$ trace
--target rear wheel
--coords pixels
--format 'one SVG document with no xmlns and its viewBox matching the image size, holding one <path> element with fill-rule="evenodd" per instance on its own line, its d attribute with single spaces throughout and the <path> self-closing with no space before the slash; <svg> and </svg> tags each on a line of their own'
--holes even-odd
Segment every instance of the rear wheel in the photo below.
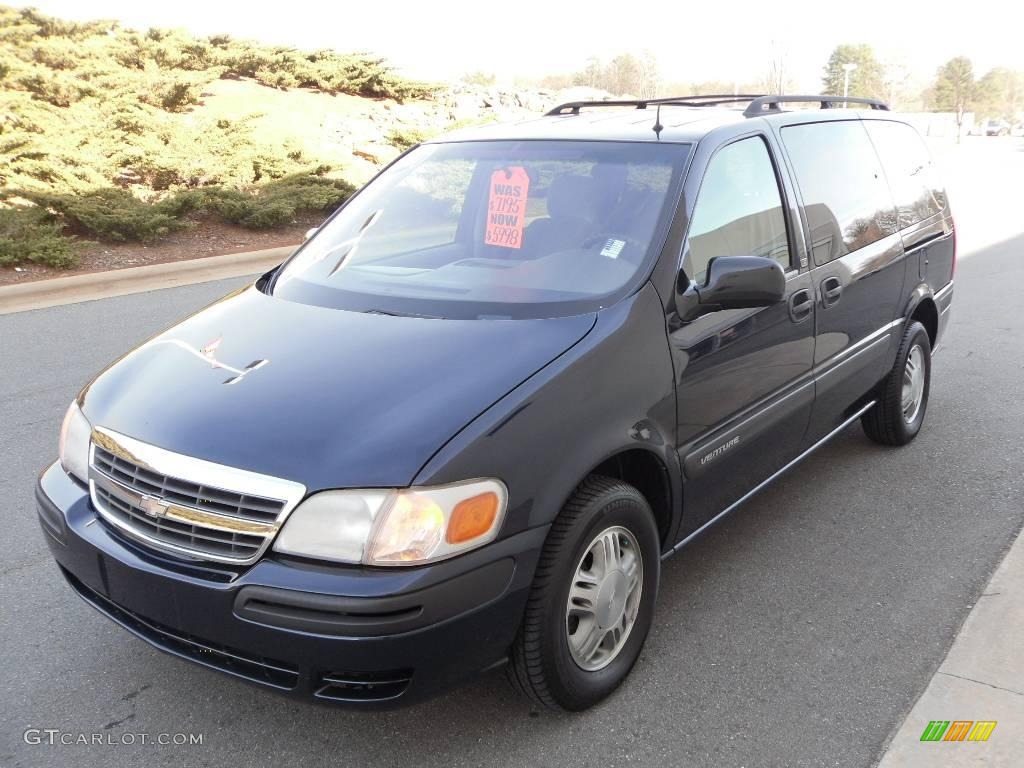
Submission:
<svg viewBox="0 0 1024 768">
<path fill-rule="evenodd" d="M 914 439 L 920 430 L 923 423 L 927 407 L 930 385 L 931 348 L 927 332 L 921 323 L 914 321 L 906 328 L 893 368 L 880 385 L 878 403 L 862 417 L 862 424 L 867 436 L 876 442 L 887 445 L 905 445 Z"/>
<path fill-rule="evenodd" d="M 512 650 L 509 671 L 512 682 L 535 702 L 552 709 L 579 710 L 592 706 L 610 694 L 628 674 L 639 655 L 651 623 L 660 570 L 659 541 L 653 514 L 643 495 L 627 483 L 601 476 L 591 476 L 581 484 L 552 526 L 541 557 L 522 624 Z"/>
</svg>

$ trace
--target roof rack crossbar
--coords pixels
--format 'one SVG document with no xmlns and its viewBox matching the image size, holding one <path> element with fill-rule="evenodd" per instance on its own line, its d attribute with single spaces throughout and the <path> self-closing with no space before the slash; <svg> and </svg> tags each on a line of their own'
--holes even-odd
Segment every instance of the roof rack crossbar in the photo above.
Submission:
<svg viewBox="0 0 1024 768">
<path fill-rule="evenodd" d="M 754 98 L 744 112 L 745 117 L 754 117 L 762 115 L 765 111 L 779 111 L 781 103 L 794 102 L 809 103 L 818 102 L 821 109 L 835 108 L 837 104 L 861 104 L 868 105 L 874 110 L 889 110 L 888 105 L 879 99 L 828 95 L 767 95 Z"/>
<path fill-rule="evenodd" d="M 556 116 L 568 114 L 578 114 L 582 108 L 599 107 L 619 107 L 630 106 L 643 110 L 649 105 L 708 106 L 737 102 L 745 102 L 762 97 L 758 94 L 710 94 L 704 95 L 681 96 L 631 100 L 586 100 L 563 103 L 546 112 L 546 116 Z"/>
</svg>

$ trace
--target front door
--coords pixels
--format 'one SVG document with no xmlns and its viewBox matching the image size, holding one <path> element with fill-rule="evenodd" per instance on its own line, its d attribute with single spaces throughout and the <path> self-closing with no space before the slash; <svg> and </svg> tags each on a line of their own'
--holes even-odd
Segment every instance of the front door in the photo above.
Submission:
<svg viewBox="0 0 1024 768">
<path fill-rule="evenodd" d="M 814 347 L 814 295 L 808 272 L 801 268 L 779 183 L 778 167 L 765 138 L 756 134 L 721 147 L 709 161 L 692 214 L 683 259 L 684 273 L 699 284 L 704 281 L 709 261 L 718 256 L 755 255 L 778 260 L 787 272 L 786 300 L 771 307 L 713 312 L 669 331 L 675 361 L 677 397 L 677 447 L 684 472 L 683 513 L 679 539 L 696 530 L 796 455 L 802 447 L 814 394 L 811 372 Z"/>
</svg>

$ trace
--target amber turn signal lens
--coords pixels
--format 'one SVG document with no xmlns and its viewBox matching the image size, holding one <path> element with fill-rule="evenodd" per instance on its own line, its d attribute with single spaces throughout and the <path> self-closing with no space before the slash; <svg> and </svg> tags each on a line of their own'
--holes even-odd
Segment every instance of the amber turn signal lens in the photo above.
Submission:
<svg viewBox="0 0 1024 768">
<path fill-rule="evenodd" d="M 487 492 L 461 501 L 455 506 L 451 514 L 446 534 L 446 541 L 451 544 L 463 543 L 479 537 L 489 532 L 494 523 L 499 510 L 500 500 L 494 492 Z"/>
</svg>

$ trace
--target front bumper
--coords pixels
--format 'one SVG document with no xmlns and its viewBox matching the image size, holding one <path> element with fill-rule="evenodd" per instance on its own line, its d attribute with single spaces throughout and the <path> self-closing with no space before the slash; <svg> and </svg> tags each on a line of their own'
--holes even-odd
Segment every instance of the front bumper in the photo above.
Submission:
<svg viewBox="0 0 1024 768">
<path fill-rule="evenodd" d="M 51 550 L 69 584 L 81 598 L 119 624 L 161 650 L 284 693 L 320 701 L 361 706 L 398 706 L 421 700 L 503 661 L 518 628 L 547 528 L 528 530 L 448 561 L 420 567 L 389 569 L 333 566 L 270 554 L 254 565 L 239 569 L 206 563 L 188 563 L 140 547 L 107 526 L 94 511 L 86 490 L 54 463 L 41 474 L 36 490 L 37 512 Z"/>
</svg>

